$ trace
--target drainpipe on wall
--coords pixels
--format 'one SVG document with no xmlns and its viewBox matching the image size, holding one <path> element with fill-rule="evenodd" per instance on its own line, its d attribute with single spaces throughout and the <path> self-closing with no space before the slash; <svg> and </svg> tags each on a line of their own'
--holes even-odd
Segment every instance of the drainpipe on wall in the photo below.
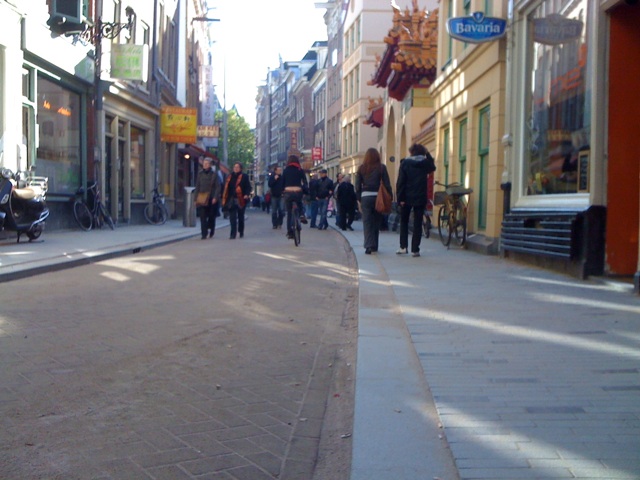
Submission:
<svg viewBox="0 0 640 480">
<path fill-rule="evenodd" d="M 502 144 L 504 148 L 504 162 L 501 183 L 500 187 L 503 192 L 503 218 L 512 210 L 510 205 L 512 186 L 511 180 L 512 166 L 511 149 L 513 141 L 511 131 L 511 107 L 508 105 L 505 111 L 505 128 L 507 132 L 502 138 Z M 506 73 L 505 98 L 511 100 L 512 82 L 511 70 L 512 68 L 512 57 L 514 36 L 513 31 L 513 0 L 509 0 L 508 5 L 506 39 L 506 63 L 505 67 Z"/>
<path fill-rule="evenodd" d="M 158 73 L 158 50 L 157 46 L 158 34 L 158 2 L 155 1 L 153 11 L 153 28 L 152 43 L 153 41 L 151 64 L 153 87 L 153 103 L 157 110 L 155 118 L 154 146 L 155 154 L 153 155 L 154 187 L 159 187 L 159 162 L 158 158 L 164 155 L 161 144 L 160 135 L 160 110 L 161 106 L 160 95 L 160 83 Z M 171 192 L 173 185 L 169 182 L 170 187 L 169 195 L 173 197 L 175 207 L 175 192 Z"/>
</svg>

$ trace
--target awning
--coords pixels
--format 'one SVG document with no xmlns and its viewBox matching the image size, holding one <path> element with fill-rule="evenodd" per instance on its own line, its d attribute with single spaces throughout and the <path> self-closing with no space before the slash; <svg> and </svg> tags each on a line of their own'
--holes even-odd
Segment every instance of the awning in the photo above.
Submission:
<svg viewBox="0 0 640 480">
<path fill-rule="evenodd" d="M 192 144 L 186 144 L 184 148 L 179 148 L 179 153 L 182 155 L 189 155 L 191 159 L 198 160 L 202 156 L 213 160 L 213 164 L 219 168 L 224 174 L 229 174 L 230 170 L 227 165 L 223 164 L 217 157 L 216 155 L 197 146 Z"/>
</svg>

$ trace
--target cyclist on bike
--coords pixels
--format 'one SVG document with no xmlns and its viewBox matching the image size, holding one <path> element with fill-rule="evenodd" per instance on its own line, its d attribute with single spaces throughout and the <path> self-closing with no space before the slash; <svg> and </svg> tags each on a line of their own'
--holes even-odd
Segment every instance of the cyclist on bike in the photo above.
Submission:
<svg viewBox="0 0 640 480">
<path fill-rule="evenodd" d="M 304 193 L 308 192 L 308 183 L 306 175 L 300 164 L 299 159 L 296 155 L 289 155 L 287 165 L 284 170 L 282 175 L 284 180 L 284 195 L 287 214 L 287 238 L 293 238 L 293 229 L 292 206 L 294 201 L 297 205 L 301 223 L 308 223 L 302 209 L 302 197 Z"/>
</svg>

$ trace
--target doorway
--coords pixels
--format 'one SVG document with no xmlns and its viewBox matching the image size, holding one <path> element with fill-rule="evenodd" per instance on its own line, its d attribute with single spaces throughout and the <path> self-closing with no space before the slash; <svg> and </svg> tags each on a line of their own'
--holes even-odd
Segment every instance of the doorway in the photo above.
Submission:
<svg viewBox="0 0 640 480">
<path fill-rule="evenodd" d="M 609 273 L 616 275 L 632 275 L 636 273 L 638 261 L 638 241 L 640 210 L 640 137 L 637 131 L 638 112 L 640 112 L 640 40 L 640 5 L 630 5 L 622 2 L 609 12 L 610 28 L 609 69 L 608 144 L 608 168 L 606 262 Z"/>
</svg>

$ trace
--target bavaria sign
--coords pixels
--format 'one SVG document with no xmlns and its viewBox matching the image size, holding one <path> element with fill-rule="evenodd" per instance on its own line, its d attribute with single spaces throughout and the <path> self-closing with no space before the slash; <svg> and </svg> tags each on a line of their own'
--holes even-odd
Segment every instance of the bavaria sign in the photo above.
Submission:
<svg viewBox="0 0 640 480">
<path fill-rule="evenodd" d="M 483 12 L 474 12 L 472 15 L 464 17 L 454 17 L 449 19 L 446 24 L 448 33 L 452 38 L 469 43 L 481 43 L 493 41 L 502 38 L 506 33 L 506 19 L 491 17 L 486 17 Z"/>
</svg>

